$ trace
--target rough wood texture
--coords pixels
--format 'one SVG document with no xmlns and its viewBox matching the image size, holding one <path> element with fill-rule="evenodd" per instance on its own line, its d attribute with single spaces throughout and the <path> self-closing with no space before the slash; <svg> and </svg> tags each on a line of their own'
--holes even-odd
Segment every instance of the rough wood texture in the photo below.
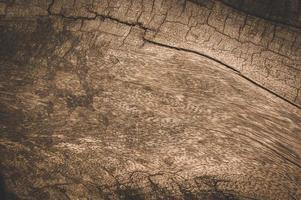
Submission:
<svg viewBox="0 0 301 200">
<path fill-rule="evenodd" d="M 93 0 L 37 1 L 0 1 L 0 114 L 1 192 L 8 199 L 154 199 L 301 199 L 301 98 L 300 94 L 301 80 L 301 30 L 244 14 L 218 1 L 138 0 Z"/>
<path fill-rule="evenodd" d="M 277 23 L 285 24 L 291 26 L 298 28 L 301 28 L 301 0 L 220 0 L 230 6 L 239 10 L 244 11 L 248 14 L 254 15 L 258 17 L 273 21 Z"/>
</svg>

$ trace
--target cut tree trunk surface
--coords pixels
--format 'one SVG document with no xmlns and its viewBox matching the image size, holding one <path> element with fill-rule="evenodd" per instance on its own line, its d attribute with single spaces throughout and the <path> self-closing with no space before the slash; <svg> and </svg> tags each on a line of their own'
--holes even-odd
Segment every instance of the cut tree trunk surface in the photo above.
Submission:
<svg viewBox="0 0 301 200">
<path fill-rule="evenodd" d="M 241 12 L 218 1 L 191 1 L 169 0 L 140 1 L 136 0 L 52 1 L 29 1 L 0 1 L 0 159 L 1 163 L 0 194 L 4 199 L 123 199 L 128 200 L 157 199 L 202 199 L 209 200 L 240 199 L 301 199 L 301 43 L 301 29 Z"/>
</svg>

